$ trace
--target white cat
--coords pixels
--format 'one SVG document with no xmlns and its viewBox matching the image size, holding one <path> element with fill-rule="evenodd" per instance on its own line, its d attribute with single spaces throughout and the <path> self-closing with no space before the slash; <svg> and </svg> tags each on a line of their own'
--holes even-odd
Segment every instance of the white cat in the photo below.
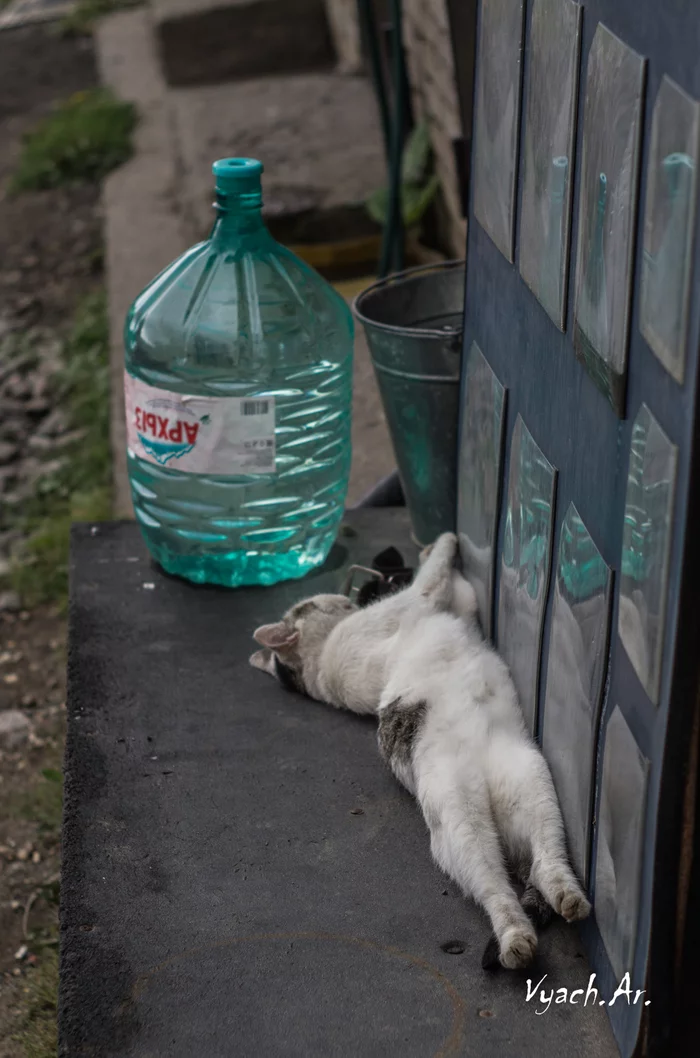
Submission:
<svg viewBox="0 0 700 1058">
<path fill-rule="evenodd" d="M 411 586 L 360 610 L 344 595 L 318 595 L 294 605 L 281 621 L 258 628 L 253 637 L 264 649 L 251 656 L 251 664 L 276 676 L 283 685 L 335 706 L 377 715 L 379 749 L 398 779 L 416 796 L 431 834 L 431 851 L 438 865 L 469 895 L 485 908 L 495 933 L 484 956 L 485 967 L 498 960 L 506 968 L 520 968 L 530 963 L 537 946 L 535 927 L 554 910 L 569 921 L 585 918 L 591 908 L 568 863 L 561 815 L 548 765 L 526 732 L 513 683 L 505 664 L 483 639 L 478 626 L 475 591 L 456 569 L 457 538 L 444 533 L 428 552 Z M 507 872 L 510 864 L 527 886 L 520 900 Z"/>
</svg>

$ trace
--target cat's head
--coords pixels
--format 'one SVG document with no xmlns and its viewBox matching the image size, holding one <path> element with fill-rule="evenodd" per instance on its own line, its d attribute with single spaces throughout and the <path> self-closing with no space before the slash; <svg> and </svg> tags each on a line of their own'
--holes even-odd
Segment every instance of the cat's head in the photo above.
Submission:
<svg viewBox="0 0 700 1058">
<path fill-rule="evenodd" d="M 281 621 L 260 626 L 254 633 L 254 638 L 262 648 L 250 656 L 250 665 L 272 674 L 284 687 L 303 693 L 310 693 L 309 682 L 313 678 L 323 645 L 335 626 L 358 608 L 345 595 L 320 594 L 297 603 L 285 614 Z"/>
</svg>

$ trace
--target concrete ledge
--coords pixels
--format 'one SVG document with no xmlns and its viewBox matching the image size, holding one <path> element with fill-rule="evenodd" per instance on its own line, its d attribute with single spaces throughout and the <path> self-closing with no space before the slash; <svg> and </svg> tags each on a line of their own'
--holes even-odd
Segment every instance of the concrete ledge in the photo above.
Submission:
<svg viewBox="0 0 700 1058">
<path fill-rule="evenodd" d="M 166 80 L 173 86 L 209 84 L 238 79 L 303 72 L 333 68 L 335 57 L 323 0 L 152 0 L 155 33 L 158 39 Z"/>
<path fill-rule="evenodd" d="M 484 974 L 479 965 L 489 923 L 431 863 L 428 834 L 415 805 L 378 758 L 375 723 L 290 693 L 248 665 L 252 630 L 307 593 L 338 590 L 350 562 L 368 563 L 387 544 L 397 545 L 414 565 L 405 509 L 352 511 L 325 568 L 299 582 L 235 591 L 198 588 L 160 574 L 148 561 L 136 524 L 77 527 L 73 536 L 61 917 L 60 1058 L 90 1055 L 114 1058 L 329 1058 L 494 1058 L 614 1058 L 618 1058 L 604 1008 L 552 1004 L 543 1017 L 527 999 L 526 976 L 551 988 L 586 988 L 589 972 L 574 930 L 560 921 L 542 935 L 538 964 L 527 974 Z M 443 947 L 457 938 L 462 954 L 447 954 Z"/>
</svg>

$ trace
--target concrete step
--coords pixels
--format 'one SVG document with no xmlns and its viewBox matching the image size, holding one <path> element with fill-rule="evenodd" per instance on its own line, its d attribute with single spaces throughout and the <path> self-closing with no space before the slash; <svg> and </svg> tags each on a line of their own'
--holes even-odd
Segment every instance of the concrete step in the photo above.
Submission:
<svg viewBox="0 0 700 1058">
<path fill-rule="evenodd" d="M 208 84 L 238 79 L 330 69 L 336 61 L 323 0 L 151 0 L 154 29 L 159 45 L 166 79 L 170 85 Z"/>
<path fill-rule="evenodd" d="M 363 204 L 370 193 L 386 181 L 382 144 L 375 102 L 369 82 L 365 78 L 328 74 L 310 74 L 298 76 L 261 78 L 234 84 L 171 90 L 168 94 L 182 179 L 181 188 L 182 207 L 194 238 L 202 238 L 211 227 L 213 190 L 211 164 L 218 156 L 253 156 L 265 162 L 263 213 L 274 236 L 287 245 L 333 241 L 378 233 Z"/>
<path fill-rule="evenodd" d="M 126 467 L 126 443 L 123 396 L 123 327 L 126 314 L 133 299 L 159 272 L 186 249 L 189 243 L 176 192 L 175 160 L 166 101 L 166 92 L 145 9 L 115 13 L 98 24 L 96 39 L 100 79 L 120 98 L 137 105 L 140 120 L 135 133 L 134 154 L 131 160 L 108 176 L 103 185 L 107 278 L 112 380 L 111 387 L 111 435 L 113 454 L 115 516 L 122 518 L 133 517 Z"/>
<path fill-rule="evenodd" d="M 300 235 L 337 239 L 347 232 L 359 235 L 366 229 L 361 199 L 384 179 L 374 105 L 369 86 L 360 79 L 319 75 L 251 82 L 217 88 L 169 90 L 164 81 L 147 13 L 142 9 L 117 13 L 99 22 L 96 39 L 101 78 L 119 97 L 135 103 L 140 115 L 133 158 L 104 181 L 104 205 L 112 377 L 111 420 L 114 469 L 115 516 L 133 517 L 127 474 L 123 397 L 123 324 L 130 303 L 149 281 L 190 245 L 205 236 L 213 220 L 211 162 L 217 157 L 233 153 L 257 155 L 265 161 L 266 218 L 277 238 L 289 245 Z M 353 422 L 354 453 L 348 503 L 357 501 L 375 482 L 393 469 L 394 457 L 364 335 L 359 327 L 356 339 Z"/>
</svg>

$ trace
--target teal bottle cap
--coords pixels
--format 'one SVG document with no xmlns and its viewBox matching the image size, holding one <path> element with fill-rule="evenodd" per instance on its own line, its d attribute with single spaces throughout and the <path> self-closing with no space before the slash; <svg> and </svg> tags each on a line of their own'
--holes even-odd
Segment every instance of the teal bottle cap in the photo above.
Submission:
<svg viewBox="0 0 700 1058">
<path fill-rule="evenodd" d="M 212 169 L 216 182 L 216 191 L 225 194 L 234 194 L 239 195 L 260 193 L 261 187 L 261 175 L 263 171 L 263 164 L 258 160 L 246 158 L 228 158 L 215 161 Z"/>
</svg>

